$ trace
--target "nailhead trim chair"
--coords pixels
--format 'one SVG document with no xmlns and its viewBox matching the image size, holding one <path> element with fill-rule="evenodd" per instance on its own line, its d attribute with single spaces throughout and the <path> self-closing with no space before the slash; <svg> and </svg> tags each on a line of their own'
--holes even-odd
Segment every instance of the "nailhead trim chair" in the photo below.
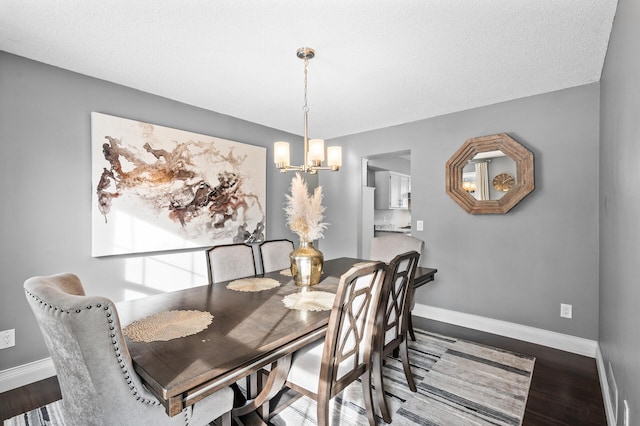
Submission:
<svg viewBox="0 0 640 426">
<path fill-rule="evenodd" d="M 80 280 L 76 275 L 66 273 L 49 276 L 34 277 L 25 281 L 24 286 L 27 300 L 36 318 L 54 364 L 61 389 L 65 425 L 130 425 L 134 426 L 153 425 L 206 425 L 220 417 L 223 425 L 230 426 L 233 403 L 233 390 L 225 388 L 189 407 L 184 409 L 181 415 L 169 417 L 163 406 L 144 386 L 134 369 L 121 328 L 116 307 L 110 299 L 97 296 L 86 296 Z"/>
</svg>

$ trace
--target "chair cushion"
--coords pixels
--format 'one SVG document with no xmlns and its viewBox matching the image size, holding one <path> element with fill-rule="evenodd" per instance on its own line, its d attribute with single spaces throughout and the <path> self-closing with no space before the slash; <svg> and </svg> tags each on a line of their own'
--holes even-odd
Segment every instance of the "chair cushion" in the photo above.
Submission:
<svg viewBox="0 0 640 426">
<path fill-rule="evenodd" d="M 288 375 L 287 380 L 316 394 L 318 389 L 321 365 L 324 346 L 324 338 L 317 341 L 311 343 L 297 351 L 293 354 L 291 367 Z"/>
<path fill-rule="evenodd" d="M 325 340 L 321 339 L 306 346 L 297 351 L 293 354 L 291 367 L 287 379 L 288 381 L 317 394 L 320 377 L 320 373 Z M 336 378 L 339 379 L 352 370 L 354 362 L 354 354 L 340 361 L 337 371 Z M 360 353 L 364 352 L 363 348 Z"/>
<path fill-rule="evenodd" d="M 371 244 L 370 259 L 382 261 L 388 263 L 397 255 L 407 252 L 412 251 L 418 252 L 421 258 L 424 248 L 424 241 L 414 237 L 402 234 L 394 234 L 374 238 Z M 420 264 L 420 257 L 418 260 L 418 264 Z"/>
</svg>

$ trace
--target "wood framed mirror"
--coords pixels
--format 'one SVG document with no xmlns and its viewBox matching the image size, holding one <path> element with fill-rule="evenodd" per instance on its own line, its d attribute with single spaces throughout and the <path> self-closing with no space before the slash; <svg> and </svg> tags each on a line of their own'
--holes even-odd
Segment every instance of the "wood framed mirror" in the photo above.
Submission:
<svg viewBox="0 0 640 426">
<path fill-rule="evenodd" d="M 448 195 L 470 214 L 505 214 L 534 190 L 534 171 L 533 154 L 519 143 L 505 133 L 468 139 L 453 155 L 446 163 L 446 191 Z"/>
</svg>

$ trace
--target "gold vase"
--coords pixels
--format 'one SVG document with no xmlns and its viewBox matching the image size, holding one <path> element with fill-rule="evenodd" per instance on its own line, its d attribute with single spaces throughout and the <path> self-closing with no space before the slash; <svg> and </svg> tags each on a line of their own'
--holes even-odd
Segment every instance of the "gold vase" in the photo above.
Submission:
<svg viewBox="0 0 640 426">
<path fill-rule="evenodd" d="M 300 241 L 299 247 L 290 253 L 291 271 L 295 284 L 299 286 L 312 286 L 319 283 L 323 267 L 324 258 L 322 253 L 314 247 L 312 242 Z"/>
</svg>

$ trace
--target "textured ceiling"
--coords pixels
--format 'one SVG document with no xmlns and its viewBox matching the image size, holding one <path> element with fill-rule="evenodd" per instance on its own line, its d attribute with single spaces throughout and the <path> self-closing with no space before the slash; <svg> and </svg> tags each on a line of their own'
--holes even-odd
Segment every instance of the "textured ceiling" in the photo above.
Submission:
<svg viewBox="0 0 640 426">
<path fill-rule="evenodd" d="M 0 50 L 267 126 L 298 134 L 302 133 L 303 62 L 294 55 L 298 47 L 311 46 L 317 51 L 309 66 L 309 124 L 311 137 L 330 138 L 365 131 L 598 81 L 601 74 L 617 0 L 357 0 L 216 0 L 186 1 L 164 0 L 51 0 L 0 0 Z"/>
</svg>

